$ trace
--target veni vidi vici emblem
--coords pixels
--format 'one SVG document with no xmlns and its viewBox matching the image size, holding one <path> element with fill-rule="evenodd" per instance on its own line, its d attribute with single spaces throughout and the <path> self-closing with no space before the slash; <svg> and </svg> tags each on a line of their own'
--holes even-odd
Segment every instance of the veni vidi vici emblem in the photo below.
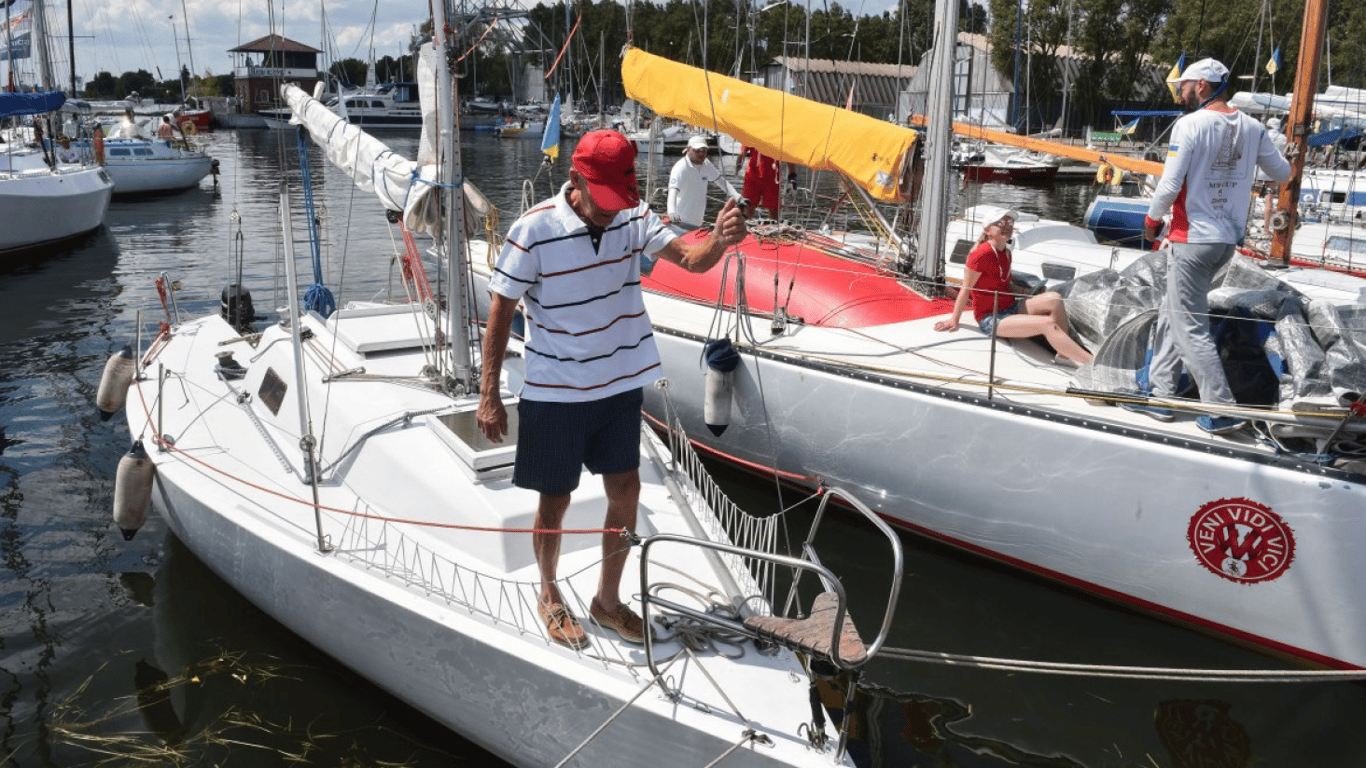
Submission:
<svg viewBox="0 0 1366 768">
<path fill-rule="evenodd" d="M 1191 519 L 1188 531 L 1189 543 L 1198 560 L 1212 572 L 1233 581 L 1247 584 L 1276 579 L 1288 569 L 1294 557 L 1295 543 L 1292 530 L 1275 512 L 1265 505 L 1243 498 L 1226 498 L 1205 503 Z"/>
</svg>

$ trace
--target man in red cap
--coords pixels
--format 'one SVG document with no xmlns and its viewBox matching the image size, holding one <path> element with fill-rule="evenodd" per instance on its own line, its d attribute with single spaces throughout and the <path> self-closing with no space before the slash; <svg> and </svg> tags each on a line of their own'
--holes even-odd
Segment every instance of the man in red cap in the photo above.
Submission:
<svg viewBox="0 0 1366 768">
<path fill-rule="evenodd" d="M 639 450 L 642 387 L 659 379 L 661 366 L 640 286 L 642 269 L 661 257 L 691 272 L 706 272 L 746 235 L 745 221 L 734 201 L 727 201 L 707 238 L 685 245 L 640 198 L 636 177 L 634 144 L 616 131 L 602 130 L 584 134 L 573 155 L 568 184 L 555 196 L 530 209 L 511 226 L 490 282 L 491 304 L 484 343 L 479 426 L 489 440 L 500 443 L 508 430 L 508 418 L 499 391 L 501 367 L 518 302 L 524 302 L 527 328 L 525 384 L 518 403 L 519 429 L 513 484 L 540 493 L 532 541 L 541 576 L 540 614 L 553 641 L 578 650 L 588 644 L 582 628 L 565 603 L 556 581 L 561 524 L 584 467 L 602 476 L 608 503 L 604 528 L 634 529 L 640 489 Z M 603 562 L 598 588 L 589 608 L 593 621 L 633 643 L 643 643 L 646 629 L 640 616 L 622 602 L 618 591 L 628 552 L 620 535 L 603 534 Z"/>
</svg>

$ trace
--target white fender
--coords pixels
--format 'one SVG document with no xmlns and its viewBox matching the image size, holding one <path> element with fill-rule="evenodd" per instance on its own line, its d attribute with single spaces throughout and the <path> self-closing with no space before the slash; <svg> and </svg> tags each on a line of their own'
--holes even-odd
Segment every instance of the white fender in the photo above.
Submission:
<svg viewBox="0 0 1366 768">
<path fill-rule="evenodd" d="M 155 473 L 155 465 L 142 446 L 142 442 L 138 439 L 120 460 L 116 472 L 114 494 L 113 519 L 126 541 L 131 541 L 136 533 L 148 519 L 152 489 Z"/>
<path fill-rule="evenodd" d="M 96 405 L 102 420 L 106 421 L 115 413 L 122 409 L 125 403 L 128 389 L 134 377 L 135 365 L 131 346 L 126 344 L 121 351 L 113 354 L 107 361 L 97 390 Z"/>
<path fill-rule="evenodd" d="M 735 371 L 722 372 L 710 367 L 706 372 L 705 380 L 704 421 L 713 435 L 720 436 L 729 425 L 734 386 Z"/>
</svg>

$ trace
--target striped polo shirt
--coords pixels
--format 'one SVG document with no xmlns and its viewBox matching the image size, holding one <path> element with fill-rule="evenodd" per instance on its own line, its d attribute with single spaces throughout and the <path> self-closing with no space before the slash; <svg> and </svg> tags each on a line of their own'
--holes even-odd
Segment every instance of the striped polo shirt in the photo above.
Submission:
<svg viewBox="0 0 1366 768">
<path fill-rule="evenodd" d="M 644 204 L 618 213 L 595 249 L 588 226 L 570 207 L 567 197 L 570 185 L 566 183 L 559 194 L 526 212 L 511 226 L 490 282 L 490 289 L 503 297 L 523 300 L 527 322 L 525 400 L 573 402 L 601 399 L 652 383 L 661 377 L 660 360 L 642 297 L 640 264 L 642 254 L 650 258 L 677 236 Z"/>
</svg>

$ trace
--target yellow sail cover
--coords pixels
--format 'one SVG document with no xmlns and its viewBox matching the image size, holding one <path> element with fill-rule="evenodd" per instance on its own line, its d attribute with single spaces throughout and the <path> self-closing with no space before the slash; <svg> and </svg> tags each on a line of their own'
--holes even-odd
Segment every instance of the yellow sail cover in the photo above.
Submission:
<svg viewBox="0 0 1366 768">
<path fill-rule="evenodd" d="M 823 104 L 658 57 L 632 47 L 625 52 L 622 68 L 626 94 L 659 114 L 704 128 L 717 130 L 780 161 L 842 173 L 878 199 L 890 202 L 900 200 L 897 182 L 917 135 L 913 130 L 847 110 Z"/>
</svg>

